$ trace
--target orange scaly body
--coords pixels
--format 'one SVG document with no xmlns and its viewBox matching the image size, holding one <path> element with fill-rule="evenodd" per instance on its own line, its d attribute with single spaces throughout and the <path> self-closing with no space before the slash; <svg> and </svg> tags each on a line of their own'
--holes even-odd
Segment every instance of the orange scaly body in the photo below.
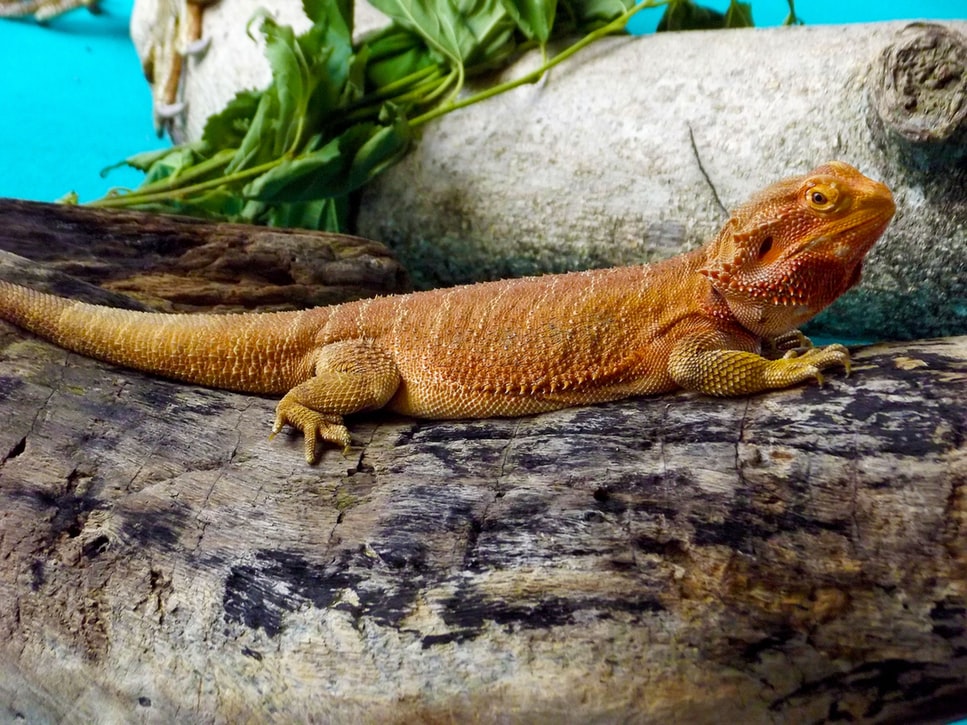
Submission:
<svg viewBox="0 0 967 725">
<path fill-rule="evenodd" d="M 128 367 L 208 386 L 249 392 L 282 394 L 273 431 L 289 423 L 306 433 L 306 460 L 316 460 L 318 438 L 346 447 L 350 441 L 342 416 L 379 407 L 424 418 L 512 416 L 686 388 L 714 395 L 740 395 L 821 378 L 822 369 L 850 362 L 844 347 L 813 348 L 796 329 L 859 281 L 863 258 L 896 211 L 889 190 L 846 164 L 834 161 L 803 176 L 777 182 L 740 207 L 715 238 L 703 248 L 657 264 L 494 282 L 362 301 L 297 312 L 232 315 L 169 315 L 124 311 L 69 301 L 0 281 L 0 316 L 76 352 Z M 765 349 L 786 351 L 779 360 L 762 356 Z"/>
</svg>

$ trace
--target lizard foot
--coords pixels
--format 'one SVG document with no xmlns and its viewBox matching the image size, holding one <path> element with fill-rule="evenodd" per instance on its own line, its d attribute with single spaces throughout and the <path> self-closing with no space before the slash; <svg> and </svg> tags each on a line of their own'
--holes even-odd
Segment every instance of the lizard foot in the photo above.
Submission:
<svg viewBox="0 0 967 725">
<path fill-rule="evenodd" d="M 772 361 L 766 377 L 772 387 L 784 387 L 810 379 L 815 379 L 821 387 L 824 382 L 822 371 L 830 367 L 842 366 L 848 376 L 851 370 L 850 357 L 848 349 L 839 343 L 821 348 L 809 347 L 805 349 L 797 348 L 787 350 L 781 359 Z"/>
<path fill-rule="evenodd" d="M 274 438 L 286 424 L 290 425 L 302 431 L 305 439 L 305 456 L 307 463 L 314 464 L 318 458 L 318 444 L 320 440 L 340 446 L 345 454 L 349 449 L 351 439 L 347 427 L 343 424 L 342 417 L 337 415 L 325 415 L 290 400 L 283 399 L 277 407 L 275 420 L 270 438 Z"/>
<path fill-rule="evenodd" d="M 763 341 L 763 356 L 769 359 L 777 359 L 783 357 L 789 351 L 794 350 L 801 353 L 814 347 L 812 341 L 799 330 L 797 329 Z"/>
<path fill-rule="evenodd" d="M 850 372 L 850 359 L 848 349 L 838 344 L 822 348 L 811 347 L 789 349 L 776 360 L 751 352 L 732 349 L 693 350 L 686 344 L 673 352 L 669 361 L 669 371 L 674 381 L 683 388 L 717 396 L 745 395 L 772 389 L 786 388 L 814 378 L 821 385 L 825 382 L 821 371 L 834 366 L 841 366 Z"/>
</svg>

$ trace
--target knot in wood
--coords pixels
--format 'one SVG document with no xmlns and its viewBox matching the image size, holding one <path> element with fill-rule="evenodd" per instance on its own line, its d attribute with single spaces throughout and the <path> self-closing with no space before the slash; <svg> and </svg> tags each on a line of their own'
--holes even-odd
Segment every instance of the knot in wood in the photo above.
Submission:
<svg viewBox="0 0 967 725">
<path fill-rule="evenodd" d="M 880 56 L 877 81 L 873 91 L 876 111 L 886 128 L 909 143 L 916 145 L 946 145 L 950 143 L 962 145 L 967 135 L 967 39 L 957 31 L 939 24 L 913 22 L 898 33 L 896 42 L 887 47 Z"/>
</svg>

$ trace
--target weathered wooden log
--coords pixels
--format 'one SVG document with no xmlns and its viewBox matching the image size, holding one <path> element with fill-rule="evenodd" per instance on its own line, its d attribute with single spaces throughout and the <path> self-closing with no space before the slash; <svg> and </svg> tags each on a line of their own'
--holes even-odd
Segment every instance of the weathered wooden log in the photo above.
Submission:
<svg viewBox="0 0 967 725">
<path fill-rule="evenodd" d="M 932 23 L 913 23 L 898 33 L 895 42 L 885 48 L 877 65 L 878 77 L 872 89 L 876 127 L 882 132 L 882 141 L 906 151 L 909 159 L 924 170 L 936 169 L 940 171 L 967 157 L 967 37 L 954 28 Z"/>
<path fill-rule="evenodd" d="M 329 451 L 316 468 L 305 465 L 297 436 L 267 441 L 274 401 L 167 382 L 77 357 L 0 322 L 0 718 L 45 721 L 360 722 L 813 722 L 841 719 L 887 722 L 967 713 L 967 337 L 860 349 L 851 378 L 833 374 L 824 389 L 808 386 L 733 401 L 682 394 L 563 411 L 514 420 L 432 422 L 373 416 L 356 420 L 352 455 Z"/>
<path fill-rule="evenodd" d="M 202 310 L 241 311 L 255 309 L 290 309 L 330 304 L 386 293 L 406 291 L 408 283 L 404 270 L 389 251 L 377 242 L 347 235 L 299 230 L 275 229 L 239 224 L 220 224 L 184 217 L 0 199 L 0 249 L 43 263 L 45 271 L 57 271 L 131 295 L 158 309 L 183 311 Z"/>
</svg>

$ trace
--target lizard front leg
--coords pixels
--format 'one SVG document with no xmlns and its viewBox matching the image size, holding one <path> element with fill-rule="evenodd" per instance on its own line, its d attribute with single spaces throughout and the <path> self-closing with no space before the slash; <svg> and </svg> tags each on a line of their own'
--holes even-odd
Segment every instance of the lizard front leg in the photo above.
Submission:
<svg viewBox="0 0 967 725">
<path fill-rule="evenodd" d="M 401 383 L 401 376 L 390 354 L 374 342 L 367 340 L 348 340 L 327 345 L 321 349 L 315 364 L 315 376 L 291 389 L 278 404 L 272 434 L 273 438 L 287 423 L 302 431 L 305 438 L 305 456 L 308 463 L 313 464 L 317 458 L 317 444 L 320 439 L 336 444 L 346 450 L 350 444 L 350 434 L 343 421 L 343 415 L 383 407 L 393 396 Z"/>
<path fill-rule="evenodd" d="M 821 386 L 824 380 L 821 371 L 834 366 L 841 366 L 850 371 L 849 351 L 843 346 L 836 344 L 821 348 L 789 349 L 779 359 L 770 359 L 752 351 L 710 346 L 707 339 L 696 336 L 683 338 L 675 347 L 669 359 L 668 372 L 675 382 L 683 388 L 717 396 L 729 396 L 749 394 L 771 389 L 784 388 L 814 378 Z"/>
</svg>

